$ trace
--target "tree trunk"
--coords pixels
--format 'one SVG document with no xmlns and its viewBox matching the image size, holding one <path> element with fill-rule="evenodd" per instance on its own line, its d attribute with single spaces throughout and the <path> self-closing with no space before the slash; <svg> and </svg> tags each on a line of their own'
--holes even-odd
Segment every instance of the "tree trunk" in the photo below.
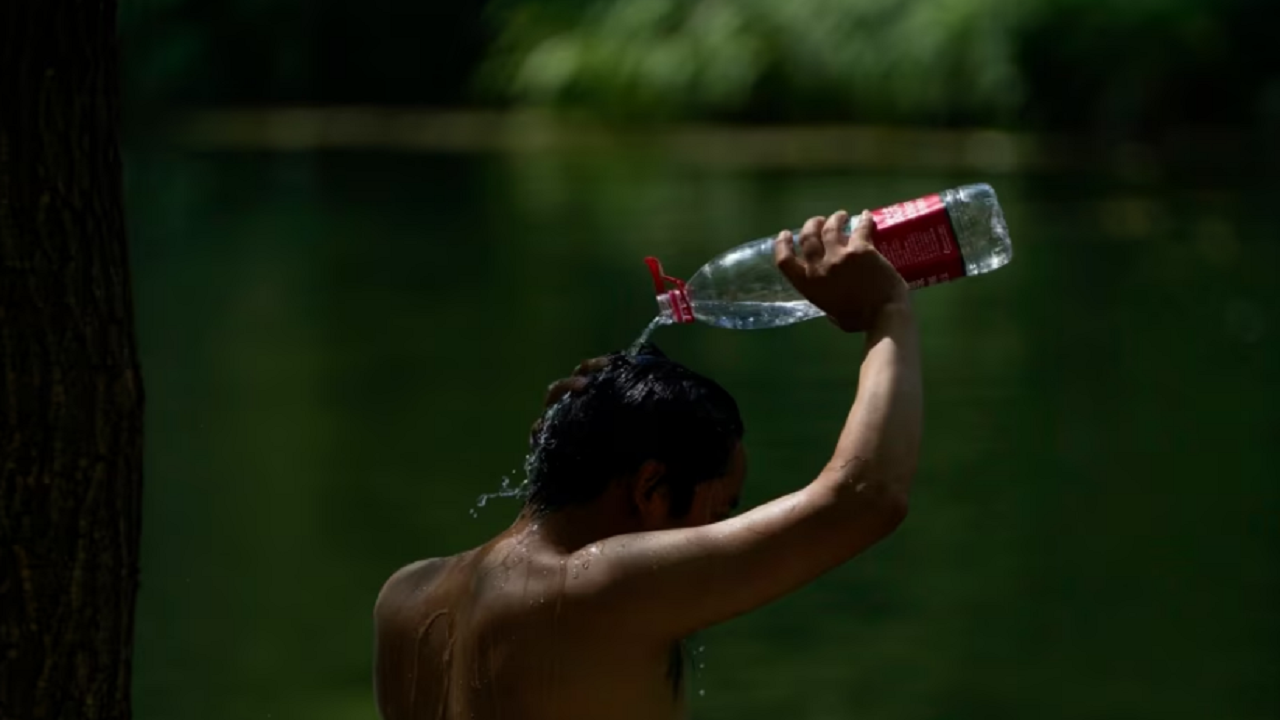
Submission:
<svg viewBox="0 0 1280 720">
<path fill-rule="evenodd" d="M 74 2 L 70 0 L 3 0 L 0 4 L 0 719 L 128 718 L 134 605 L 137 587 L 142 461 L 142 390 L 136 353 L 122 201 L 121 165 L 118 150 L 118 92 L 115 2 Z"/>
</svg>

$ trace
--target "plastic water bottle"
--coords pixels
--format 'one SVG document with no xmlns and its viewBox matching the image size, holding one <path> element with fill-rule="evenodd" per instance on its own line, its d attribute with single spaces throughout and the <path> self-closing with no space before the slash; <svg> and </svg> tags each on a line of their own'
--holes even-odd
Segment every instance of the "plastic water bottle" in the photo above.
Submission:
<svg viewBox="0 0 1280 720">
<path fill-rule="evenodd" d="M 1012 261 L 1012 247 L 1005 219 L 992 186 L 975 183 L 873 211 L 875 248 L 897 269 L 913 290 L 996 270 Z M 686 282 L 664 274 L 660 261 L 652 257 L 646 259 L 654 280 L 660 314 L 650 329 L 661 324 L 701 322 L 726 329 L 760 329 L 787 325 L 825 315 L 822 311 L 807 301 L 775 266 L 772 236 L 740 245 L 710 260 Z M 861 217 L 854 215 L 847 230 L 850 234 Z M 792 233 L 798 246 L 800 232 Z"/>
</svg>

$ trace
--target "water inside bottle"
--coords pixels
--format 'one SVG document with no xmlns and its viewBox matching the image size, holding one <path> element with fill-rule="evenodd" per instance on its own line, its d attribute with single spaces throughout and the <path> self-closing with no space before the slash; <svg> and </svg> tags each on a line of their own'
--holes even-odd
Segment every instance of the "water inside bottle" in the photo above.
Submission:
<svg viewBox="0 0 1280 720">
<path fill-rule="evenodd" d="M 824 315 L 822 311 L 805 300 L 774 302 L 744 301 L 702 301 L 698 303 L 696 312 L 699 320 L 716 327 L 737 330 L 763 329 L 783 326 L 807 320 Z"/>
</svg>

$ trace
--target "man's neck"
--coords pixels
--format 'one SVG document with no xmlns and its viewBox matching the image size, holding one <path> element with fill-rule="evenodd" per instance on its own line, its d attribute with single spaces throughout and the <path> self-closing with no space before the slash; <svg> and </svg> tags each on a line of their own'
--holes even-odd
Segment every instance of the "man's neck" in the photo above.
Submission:
<svg viewBox="0 0 1280 720">
<path fill-rule="evenodd" d="M 529 531 L 534 532 L 551 546 L 568 555 L 591 544 L 607 538 L 640 530 L 639 522 L 627 509 L 625 504 L 618 502 L 610 492 L 595 501 L 582 505 L 563 508 L 541 516 L 534 516 L 527 509 L 516 523 L 527 525 Z"/>
</svg>

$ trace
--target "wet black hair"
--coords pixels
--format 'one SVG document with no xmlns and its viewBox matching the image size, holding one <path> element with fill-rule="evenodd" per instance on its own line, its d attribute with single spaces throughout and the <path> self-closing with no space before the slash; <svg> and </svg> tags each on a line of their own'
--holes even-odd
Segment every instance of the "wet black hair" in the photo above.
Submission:
<svg viewBox="0 0 1280 720">
<path fill-rule="evenodd" d="M 575 376 L 552 385 L 551 394 L 568 389 L 559 399 L 553 400 L 533 430 L 527 467 L 529 486 L 526 502 L 535 513 L 546 513 L 598 499 L 613 480 L 636 473 L 650 459 L 661 463 L 666 470 L 658 482 L 670 489 L 672 514 L 680 518 L 689 512 L 697 485 L 727 474 L 734 448 L 745 432 L 736 402 L 721 385 L 666 357 L 656 346 L 646 343 L 635 353 L 617 352 L 583 366 Z"/>
</svg>

